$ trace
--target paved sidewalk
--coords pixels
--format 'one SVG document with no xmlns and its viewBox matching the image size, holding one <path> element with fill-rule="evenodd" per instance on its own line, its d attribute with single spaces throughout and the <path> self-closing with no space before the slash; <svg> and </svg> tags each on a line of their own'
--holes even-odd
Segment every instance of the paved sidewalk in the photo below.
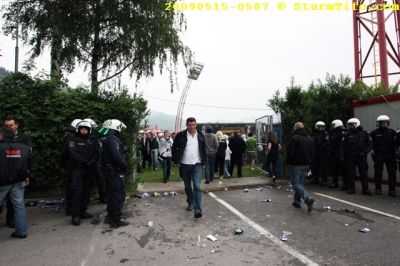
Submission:
<svg viewBox="0 0 400 266">
<path fill-rule="evenodd" d="M 288 180 L 285 179 L 277 180 L 276 184 L 272 183 L 272 179 L 264 177 L 245 177 L 241 178 L 215 179 L 209 184 L 205 184 L 203 179 L 201 185 L 201 191 L 219 191 L 227 189 L 228 190 L 251 188 L 268 185 L 278 185 L 287 184 Z M 139 183 L 137 189 L 138 192 L 149 192 L 147 193 L 156 192 L 172 191 L 179 192 L 184 192 L 184 186 L 183 182 L 170 182 L 166 183 L 158 182 L 152 183 Z"/>
</svg>

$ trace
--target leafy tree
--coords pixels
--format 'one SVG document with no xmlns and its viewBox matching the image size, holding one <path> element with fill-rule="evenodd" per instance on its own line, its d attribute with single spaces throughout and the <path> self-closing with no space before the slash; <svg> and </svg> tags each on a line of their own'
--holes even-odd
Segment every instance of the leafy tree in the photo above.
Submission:
<svg viewBox="0 0 400 266">
<path fill-rule="evenodd" d="M 180 55 L 188 68 L 191 63 L 191 50 L 181 42 L 179 34 L 185 29 L 185 20 L 183 14 L 164 10 L 167 0 L 134 0 L 33 0 L 29 1 L 13 0 L 6 6 L 4 32 L 8 35 L 15 30 L 16 20 L 21 22 L 23 40 L 33 47 L 31 55 L 33 58 L 41 54 L 45 46 L 51 46 L 51 72 L 53 76 L 61 76 L 61 68 L 70 73 L 74 68 L 76 60 L 90 70 L 91 89 L 94 94 L 98 94 L 98 89 L 100 84 L 128 70 L 131 76 L 136 75 L 137 79 L 154 75 L 154 67 L 158 62 L 160 73 L 166 67 L 171 77 L 176 71 L 176 66 Z"/>
<path fill-rule="evenodd" d="M 315 123 L 320 120 L 329 123 L 336 118 L 346 122 L 350 117 L 350 106 L 352 100 L 360 100 L 375 96 L 384 95 L 397 92 L 399 87 L 390 87 L 388 91 L 382 86 L 370 87 L 358 82 L 353 82 L 350 77 L 341 75 L 339 77 L 327 74 L 324 81 L 318 80 L 318 82 L 310 84 L 307 89 L 303 89 L 300 85 L 295 85 L 293 78 L 290 85 L 286 90 L 285 96 L 281 97 L 278 91 L 274 94 L 273 98 L 268 101 L 268 106 L 272 108 L 276 113 L 280 113 L 284 135 L 284 142 L 293 130 L 294 123 L 301 120 L 311 132 Z"/>
</svg>

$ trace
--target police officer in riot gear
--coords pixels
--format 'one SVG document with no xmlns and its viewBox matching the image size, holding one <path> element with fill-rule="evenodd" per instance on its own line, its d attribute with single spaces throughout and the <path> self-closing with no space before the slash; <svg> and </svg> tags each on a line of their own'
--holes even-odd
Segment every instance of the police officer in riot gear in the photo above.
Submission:
<svg viewBox="0 0 400 266">
<path fill-rule="evenodd" d="M 76 134 L 76 125 L 82 121 L 82 119 L 74 119 L 71 123 L 68 130 L 63 139 L 62 150 L 60 161 L 60 166 L 66 169 L 67 173 L 68 173 L 66 183 L 66 194 L 65 198 L 66 204 L 66 215 L 71 215 L 71 162 L 69 161 L 68 154 L 68 150 L 69 142 Z"/>
<path fill-rule="evenodd" d="M 96 181 L 97 186 L 98 190 L 99 198 L 100 203 L 106 203 L 105 183 L 105 179 L 103 174 L 101 170 L 100 162 L 99 162 L 94 165 L 93 166 L 91 170 L 91 175 Z M 87 118 L 86 118 L 82 121 L 88 121 L 91 125 L 92 129 L 91 133 L 89 137 L 96 145 L 96 146 L 98 153 L 99 158 L 101 158 L 102 146 L 100 139 L 100 137 L 97 131 L 97 127 L 98 127 L 96 123 L 93 119 Z"/>
<path fill-rule="evenodd" d="M 346 130 L 343 125 L 342 121 L 337 119 L 332 121 L 331 126 L 332 129 L 330 133 L 329 142 L 330 167 L 332 175 L 332 183 L 328 186 L 331 188 L 339 188 L 338 176 L 341 175 L 343 183 L 343 185 L 341 188 L 342 191 L 348 190 L 348 182 L 345 174 L 344 161 L 340 157 L 340 148 L 344 137 L 346 133 Z"/>
<path fill-rule="evenodd" d="M 382 195 L 382 190 L 381 186 L 382 182 L 383 166 L 385 164 L 387 169 L 389 185 L 389 196 L 395 197 L 396 195 L 395 189 L 396 183 L 396 173 L 397 165 L 396 167 L 395 148 L 395 141 L 396 131 L 390 128 L 389 129 L 390 119 L 387 115 L 379 115 L 376 120 L 378 128 L 372 131 L 370 135 L 372 139 L 373 147 L 373 152 L 372 157 L 374 161 L 375 177 L 375 195 Z"/>
<path fill-rule="evenodd" d="M 355 194 L 355 184 L 356 166 L 360 175 L 360 179 L 362 184 L 362 194 L 372 196 L 373 194 L 368 188 L 367 163 L 366 159 L 368 154 L 372 149 L 372 144 L 367 133 L 361 127 L 359 119 L 355 118 L 352 118 L 347 121 L 347 132 L 343 139 L 342 146 L 342 152 L 341 156 L 345 161 L 346 174 L 348 179 L 348 186 L 349 190 L 346 192 L 349 194 Z"/>
<path fill-rule="evenodd" d="M 321 121 L 317 121 L 315 125 L 315 131 L 312 136 L 314 140 L 314 153 L 312 167 L 311 166 L 312 174 L 314 179 L 313 184 L 320 184 L 320 186 L 327 186 L 327 179 L 328 157 L 328 150 L 329 134 L 325 130 L 325 123 Z M 319 179 L 322 178 L 322 180 Z"/>
<path fill-rule="evenodd" d="M 93 216 L 86 212 L 90 197 L 90 172 L 92 168 L 99 160 L 97 147 L 93 140 L 89 138 L 91 131 L 91 124 L 85 120 L 77 124 L 75 136 L 68 141 L 68 157 L 71 164 L 71 205 L 72 223 L 76 226 L 80 225 L 81 218 L 84 219 L 92 218 Z"/>
<path fill-rule="evenodd" d="M 116 227 L 125 226 L 129 224 L 129 222 L 121 218 L 123 205 L 125 198 L 124 175 L 127 166 L 125 160 L 123 145 L 120 138 L 120 132 L 127 127 L 124 123 L 116 119 L 108 119 L 103 124 L 103 128 L 101 133 L 106 136 L 102 140 L 102 145 L 103 149 L 102 156 L 102 171 L 105 177 L 106 184 L 107 206 L 108 217 L 111 221 L 111 226 Z"/>
</svg>

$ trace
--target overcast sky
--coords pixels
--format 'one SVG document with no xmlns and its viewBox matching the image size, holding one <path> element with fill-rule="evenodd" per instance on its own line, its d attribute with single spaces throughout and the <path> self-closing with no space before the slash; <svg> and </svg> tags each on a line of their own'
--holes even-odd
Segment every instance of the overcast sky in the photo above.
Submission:
<svg viewBox="0 0 400 266">
<path fill-rule="evenodd" d="M 271 1 L 267 11 L 186 11 L 187 29 L 183 37 L 184 42 L 194 51 L 196 60 L 205 64 L 204 68 L 198 80 L 192 82 L 183 116 L 195 116 L 200 122 L 223 121 L 252 121 L 256 118 L 268 114 L 266 103 L 277 89 L 283 94 L 290 82 L 290 78 L 294 76 L 296 83 L 306 86 L 313 80 L 324 79 L 326 73 L 353 75 L 353 48 L 351 11 L 295 11 L 291 10 L 279 11 L 272 5 L 277 1 Z M 124 83 L 134 91 L 142 92 L 149 103 L 149 109 L 175 115 L 180 95 L 186 81 L 186 76 L 182 66 L 180 66 L 179 82 L 180 90 L 171 94 L 168 74 L 142 80 L 135 89 L 135 81 L 124 77 Z M 0 35 L 0 46 L 1 50 L 0 65 L 10 70 L 14 70 L 14 40 L 9 36 Z M 72 86 L 80 84 L 89 84 L 88 75 L 80 68 L 72 74 L 67 76 Z M 37 69 L 49 70 L 49 56 L 47 52 L 36 63 Z M 235 110 L 211 108 L 189 105 L 189 103 L 213 106 L 262 109 L 266 110 Z M 21 63 L 26 57 L 27 46 L 22 46 Z"/>
</svg>

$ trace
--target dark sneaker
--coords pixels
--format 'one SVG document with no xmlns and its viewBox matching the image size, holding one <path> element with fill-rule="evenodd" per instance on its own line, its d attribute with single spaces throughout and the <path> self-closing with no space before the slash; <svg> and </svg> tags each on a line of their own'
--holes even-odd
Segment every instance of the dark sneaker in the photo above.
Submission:
<svg viewBox="0 0 400 266">
<path fill-rule="evenodd" d="M 112 221 L 111 226 L 111 227 L 116 228 L 129 225 L 129 222 L 125 220 L 121 219 L 120 220 L 116 220 Z"/>
<path fill-rule="evenodd" d="M 346 191 L 349 189 L 345 186 L 342 186 L 340 189 L 340 191 Z"/>
<path fill-rule="evenodd" d="M 382 195 L 382 190 L 380 188 L 376 188 L 375 191 L 375 195 Z"/>
<path fill-rule="evenodd" d="M 188 211 L 192 211 L 193 209 L 193 205 L 192 204 L 188 204 L 187 208 L 185 209 Z"/>
<path fill-rule="evenodd" d="M 300 203 L 297 203 L 293 202 L 292 205 L 293 206 L 296 208 L 301 208 L 301 207 Z"/>
<path fill-rule="evenodd" d="M 311 212 L 313 209 L 314 199 L 310 198 L 306 201 L 306 203 L 308 207 L 308 212 Z"/>
<path fill-rule="evenodd" d="M 327 186 L 327 182 L 324 181 L 320 183 L 321 188 L 322 187 Z"/>
<path fill-rule="evenodd" d="M 375 195 L 372 193 L 373 192 L 369 190 L 366 190 L 362 191 L 363 196 L 364 195 L 371 196 Z"/>
<path fill-rule="evenodd" d="M 205 181 L 205 184 L 210 184 L 210 181 Z"/>
<path fill-rule="evenodd" d="M 392 190 L 391 192 L 390 190 L 388 195 L 391 197 L 397 197 L 397 195 L 396 191 Z"/>
<path fill-rule="evenodd" d="M 14 231 L 11 235 L 11 237 L 15 238 L 24 239 L 28 236 L 26 234 L 24 235 L 17 235 Z"/>
<path fill-rule="evenodd" d="M 198 218 L 202 217 L 202 212 L 195 212 L 194 217 L 194 218 Z"/>
<path fill-rule="evenodd" d="M 75 226 L 79 226 L 81 223 L 80 217 L 72 217 L 72 224 Z"/>
<path fill-rule="evenodd" d="M 338 184 L 334 183 L 333 183 L 329 185 L 329 188 L 337 188 L 340 186 Z"/>
<path fill-rule="evenodd" d="M 82 214 L 81 213 L 81 218 L 84 219 L 88 219 L 93 218 L 93 215 L 86 212 Z"/>
<path fill-rule="evenodd" d="M 346 193 L 349 194 L 355 194 L 355 190 L 353 189 L 348 190 Z"/>
</svg>

